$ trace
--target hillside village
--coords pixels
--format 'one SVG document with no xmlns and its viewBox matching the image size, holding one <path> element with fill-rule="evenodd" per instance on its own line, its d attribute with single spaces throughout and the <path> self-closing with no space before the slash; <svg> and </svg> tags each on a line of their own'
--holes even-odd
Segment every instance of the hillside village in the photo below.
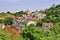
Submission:
<svg viewBox="0 0 60 40">
<path fill-rule="evenodd" d="M 23 14 L 17 17 L 14 17 L 12 23 L 13 21 L 12 25 L 9 25 L 5 26 L 4 24 L 0 24 L 0 28 L 4 29 L 4 28 L 8 27 L 6 28 L 10 27 L 14 28 L 16 30 L 22 31 L 25 26 L 28 25 L 32 24 L 37 25 L 37 23 L 39 19 L 43 19 L 46 15 L 44 12 L 44 11 L 39 12 L 37 9 L 35 12 L 30 13 L 30 11 L 28 10 L 24 12 L 27 14 Z M 10 15 L 9 14 L 9 16 L 10 16 Z"/>
<path fill-rule="evenodd" d="M 1 32 L 6 32 L 6 34 L 2 33 L 2 34 L 4 34 L 3 36 L 6 36 L 7 39 L 7 35 L 9 38 L 12 38 L 12 40 L 13 40 L 14 36 L 16 39 L 14 39 L 15 40 L 17 39 L 20 40 L 21 38 L 20 37 L 21 36 L 23 39 L 22 40 L 25 39 L 25 40 L 43 40 L 44 39 L 44 40 L 47 39 L 47 40 L 50 39 L 51 40 L 52 39 L 52 40 L 55 40 L 55 39 L 57 40 L 57 39 L 59 40 L 60 39 L 60 5 L 54 6 L 49 8 L 50 9 L 40 10 L 39 12 L 37 9 L 36 11 L 32 12 L 29 11 L 29 9 L 26 10 L 26 11 L 20 11 L 15 13 L 12 13 L 8 11 L 7 13 L 4 13 L 4 12 L 0 13 L 0 29 L 1 29 L 0 31 L 1 31 L 0 34 L 1 34 Z M 1 39 L 3 38 L 1 35 L 2 38 Z M 20 39 L 18 39 L 18 38 L 20 38 Z M 8 38 L 7 40 L 9 40 Z M 2 31 L 2 30 L 4 30 Z M 15 35 L 13 36 L 13 35 Z M 17 37 L 19 37 L 17 38 Z M 59 37 L 57 38 L 57 37 Z M 8 33 L 8 34 L 7 33 Z M 16 36 L 16 37 L 15 37 Z"/>
</svg>

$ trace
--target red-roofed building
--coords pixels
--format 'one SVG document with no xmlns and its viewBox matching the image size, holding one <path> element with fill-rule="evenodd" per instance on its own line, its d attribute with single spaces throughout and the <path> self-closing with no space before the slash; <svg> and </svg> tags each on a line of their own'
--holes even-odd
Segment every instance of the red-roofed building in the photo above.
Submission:
<svg viewBox="0 0 60 40">
<path fill-rule="evenodd" d="M 40 18 L 32 18 L 32 21 L 37 22 L 39 19 Z"/>
</svg>

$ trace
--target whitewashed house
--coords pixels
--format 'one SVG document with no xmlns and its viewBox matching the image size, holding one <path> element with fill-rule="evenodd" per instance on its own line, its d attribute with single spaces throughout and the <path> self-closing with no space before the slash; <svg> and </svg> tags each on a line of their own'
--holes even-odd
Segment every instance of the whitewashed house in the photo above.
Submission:
<svg viewBox="0 0 60 40">
<path fill-rule="evenodd" d="M 32 13 L 31 12 L 32 18 L 34 15 L 34 17 L 42 19 L 47 15 L 43 13 L 45 12 L 39 12 L 38 10 L 36 11 Z"/>
</svg>

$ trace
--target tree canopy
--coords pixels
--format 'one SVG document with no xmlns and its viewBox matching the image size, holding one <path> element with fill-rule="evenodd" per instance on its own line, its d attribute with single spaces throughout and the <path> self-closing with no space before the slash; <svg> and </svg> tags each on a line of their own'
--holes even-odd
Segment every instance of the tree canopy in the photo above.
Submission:
<svg viewBox="0 0 60 40">
<path fill-rule="evenodd" d="M 47 22 L 51 22 L 56 23 L 60 22 L 60 5 L 58 5 L 54 7 L 51 7 L 45 11 L 46 15 L 45 19 L 43 19 Z"/>
<path fill-rule="evenodd" d="M 12 24 L 13 18 L 9 17 L 6 17 L 4 21 L 4 24 L 7 25 L 11 25 Z"/>
</svg>

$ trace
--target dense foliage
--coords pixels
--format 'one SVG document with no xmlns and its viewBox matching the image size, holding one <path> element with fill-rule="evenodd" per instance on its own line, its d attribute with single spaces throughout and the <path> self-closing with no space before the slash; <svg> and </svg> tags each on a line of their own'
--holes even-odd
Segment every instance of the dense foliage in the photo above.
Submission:
<svg viewBox="0 0 60 40">
<path fill-rule="evenodd" d="M 38 20 L 38 21 L 36 26 L 41 27 L 42 27 L 43 20 L 42 19 Z"/>
<path fill-rule="evenodd" d="M 25 40 L 59 40 L 60 38 L 60 28 L 59 24 L 55 24 L 53 28 L 46 31 L 43 31 L 41 28 L 39 29 L 35 26 L 32 24 L 33 25 L 25 26 L 27 27 L 23 30 L 22 35 Z"/>
<path fill-rule="evenodd" d="M 27 14 L 23 11 L 20 11 L 13 14 L 16 16 L 16 17 L 21 15 L 22 14 Z"/>
<path fill-rule="evenodd" d="M 4 21 L 4 24 L 7 25 L 11 25 L 12 24 L 13 18 L 9 17 L 6 17 Z"/>
<path fill-rule="evenodd" d="M 59 23 L 60 21 L 60 5 L 56 5 L 58 6 L 54 6 L 50 8 L 45 11 L 46 15 L 45 19 L 43 20 L 47 22 Z"/>
<path fill-rule="evenodd" d="M 16 37 L 13 33 L 13 35 L 8 34 L 10 33 L 3 31 L 5 30 L 0 29 L 0 40 L 25 40 L 20 36 Z"/>
<path fill-rule="evenodd" d="M 10 40 L 8 35 L 4 30 L 0 29 L 0 40 Z"/>
<path fill-rule="evenodd" d="M 0 24 L 4 23 L 3 22 L 3 20 L 0 20 Z"/>
</svg>

